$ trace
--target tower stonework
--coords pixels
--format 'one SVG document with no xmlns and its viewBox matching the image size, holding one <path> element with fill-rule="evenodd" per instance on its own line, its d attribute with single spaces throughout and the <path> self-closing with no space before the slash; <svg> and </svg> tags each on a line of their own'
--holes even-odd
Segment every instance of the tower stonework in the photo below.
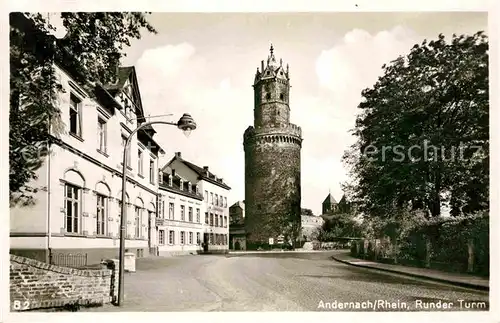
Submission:
<svg viewBox="0 0 500 323">
<path fill-rule="evenodd" d="M 254 125 L 247 128 L 244 134 L 245 168 L 245 203 L 246 207 L 245 228 L 247 235 L 247 246 L 265 244 L 273 237 L 275 242 L 280 235 L 291 236 L 290 232 L 300 230 L 301 216 L 301 176 L 300 178 L 302 136 L 300 127 L 290 123 L 290 107 L 289 102 L 290 82 L 288 65 L 284 67 L 281 60 L 277 62 L 271 45 L 270 54 L 265 65 L 261 61 L 261 70 L 257 69 L 254 82 Z"/>
</svg>

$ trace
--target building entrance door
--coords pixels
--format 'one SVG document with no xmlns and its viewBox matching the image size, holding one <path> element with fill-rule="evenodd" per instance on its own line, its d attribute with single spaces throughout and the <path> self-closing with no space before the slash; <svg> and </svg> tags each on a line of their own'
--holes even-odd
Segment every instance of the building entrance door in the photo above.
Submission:
<svg viewBox="0 0 500 323">
<path fill-rule="evenodd" d="M 203 240 L 203 250 L 205 253 L 208 252 L 209 238 L 209 233 L 204 233 Z"/>
</svg>

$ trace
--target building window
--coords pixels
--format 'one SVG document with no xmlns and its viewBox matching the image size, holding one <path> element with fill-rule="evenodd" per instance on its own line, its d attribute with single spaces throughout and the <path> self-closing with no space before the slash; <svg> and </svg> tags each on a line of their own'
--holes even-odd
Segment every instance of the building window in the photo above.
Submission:
<svg viewBox="0 0 500 323">
<path fill-rule="evenodd" d="M 193 232 L 189 232 L 189 244 L 193 244 Z"/>
<path fill-rule="evenodd" d="M 218 215 L 215 215 L 215 227 L 219 226 L 218 225 L 218 217 L 219 219 Z"/>
<path fill-rule="evenodd" d="M 80 188 L 72 185 L 66 184 L 65 187 L 65 203 L 66 225 L 66 232 L 73 233 L 79 233 L 80 223 L 81 204 L 80 201 L 81 196 L 81 192 Z"/>
<path fill-rule="evenodd" d="M 210 226 L 213 226 L 214 221 L 214 217 L 213 213 L 210 213 Z"/>
<path fill-rule="evenodd" d="M 181 231 L 180 240 L 180 244 L 183 245 L 185 244 L 185 231 Z"/>
<path fill-rule="evenodd" d="M 219 195 L 215 194 L 215 206 L 218 206 L 218 196 Z"/>
<path fill-rule="evenodd" d="M 209 244 L 212 244 L 213 242 L 213 233 L 210 233 L 209 236 Z"/>
<path fill-rule="evenodd" d="M 208 192 L 209 191 L 205 190 L 205 202 L 208 202 Z"/>
<path fill-rule="evenodd" d="M 175 232 L 172 230 L 170 230 L 169 233 L 169 244 L 172 245 L 175 243 Z"/>
<path fill-rule="evenodd" d="M 199 223 L 200 223 L 200 210 L 198 207 L 196 210 L 196 222 Z"/>
<path fill-rule="evenodd" d="M 227 207 L 227 197 L 224 197 L 224 207 Z"/>
<path fill-rule="evenodd" d="M 106 142 L 107 140 L 106 123 L 103 119 L 98 117 L 98 147 L 99 151 L 106 153 L 107 151 L 107 147 Z"/>
<path fill-rule="evenodd" d="M 154 165 L 154 161 L 152 160 L 150 160 L 150 164 L 149 168 L 150 167 L 149 171 L 150 175 L 150 183 L 153 184 L 155 183 L 154 178 L 155 178 Z"/>
<path fill-rule="evenodd" d="M 162 218 L 165 218 L 165 200 L 162 200 L 161 208 Z"/>
<path fill-rule="evenodd" d="M 173 220 L 174 218 L 174 203 L 169 203 L 169 215 L 168 219 L 169 219 Z"/>
<path fill-rule="evenodd" d="M 142 214 L 142 210 L 141 208 L 136 206 L 135 209 L 135 236 L 136 238 L 140 238 L 141 236 L 141 232 Z"/>
<path fill-rule="evenodd" d="M 139 175 L 143 175 L 143 152 L 140 148 L 138 151 L 138 173 Z"/>
<path fill-rule="evenodd" d="M 197 238 L 196 243 L 199 245 L 201 242 L 200 238 L 200 234 L 198 231 L 196 234 L 196 240 Z"/>
<path fill-rule="evenodd" d="M 131 167 L 131 150 L 129 149 L 127 149 L 126 162 L 128 167 Z M 126 145 L 127 139 L 127 137 L 126 136 L 122 134 L 122 161 L 123 159 L 123 151 Z M 122 162 L 123 164 L 123 161 Z"/>
<path fill-rule="evenodd" d="M 165 243 L 165 231 L 163 230 L 159 230 L 158 243 L 160 245 L 164 245 Z"/>
<path fill-rule="evenodd" d="M 105 196 L 98 194 L 97 196 L 97 200 L 96 229 L 96 234 L 99 235 L 105 235 L 106 233 L 105 228 L 106 230 L 107 209 L 107 199 Z"/>
<path fill-rule="evenodd" d="M 181 205 L 181 221 L 185 221 L 185 206 L 183 205 Z"/>
<path fill-rule="evenodd" d="M 210 199 L 212 206 L 214 203 L 214 197 L 213 193 L 210 193 Z"/>
<path fill-rule="evenodd" d="M 227 216 L 224 216 L 224 227 L 227 227 Z"/>
<path fill-rule="evenodd" d="M 209 224 L 209 217 L 208 212 L 205 212 L 205 224 Z"/>
<path fill-rule="evenodd" d="M 189 222 L 193 222 L 193 208 L 191 207 L 189 207 L 188 212 L 188 216 Z"/>
<path fill-rule="evenodd" d="M 82 102 L 77 96 L 72 93 L 70 95 L 70 133 L 71 133 L 79 137 L 81 137 L 82 133 L 82 125 L 81 121 L 82 107 Z"/>
<path fill-rule="evenodd" d="M 224 216 L 220 215 L 219 220 L 220 227 L 223 227 L 223 217 Z"/>
</svg>

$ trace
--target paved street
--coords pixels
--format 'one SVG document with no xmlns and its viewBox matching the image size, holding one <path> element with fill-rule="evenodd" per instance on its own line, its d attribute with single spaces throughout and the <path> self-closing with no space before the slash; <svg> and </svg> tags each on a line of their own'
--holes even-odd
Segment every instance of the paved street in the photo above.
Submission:
<svg viewBox="0 0 500 323">
<path fill-rule="evenodd" d="M 82 311 L 334 311 L 330 307 L 341 302 L 360 302 L 385 303 L 377 310 L 418 310 L 414 305 L 421 302 L 422 307 L 429 303 L 440 304 L 447 302 L 453 302 L 453 310 L 460 310 L 459 300 L 463 300 L 462 307 L 468 302 L 488 303 L 488 293 L 441 284 L 350 266 L 330 260 L 334 251 L 315 253 L 292 253 L 261 255 L 241 255 L 219 256 L 213 255 L 139 259 L 136 273 L 126 274 L 125 301 L 123 308 L 108 306 L 100 308 L 85 309 Z M 394 308 L 387 308 L 390 303 Z"/>
</svg>

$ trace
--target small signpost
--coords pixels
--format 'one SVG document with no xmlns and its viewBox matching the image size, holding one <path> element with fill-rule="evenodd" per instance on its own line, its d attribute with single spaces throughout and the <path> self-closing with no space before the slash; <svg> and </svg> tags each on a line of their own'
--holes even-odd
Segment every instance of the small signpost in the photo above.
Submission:
<svg viewBox="0 0 500 323">
<path fill-rule="evenodd" d="M 269 245 L 273 245 L 274 243 L 274 238 L 269 238 Z"/>
</svg>

